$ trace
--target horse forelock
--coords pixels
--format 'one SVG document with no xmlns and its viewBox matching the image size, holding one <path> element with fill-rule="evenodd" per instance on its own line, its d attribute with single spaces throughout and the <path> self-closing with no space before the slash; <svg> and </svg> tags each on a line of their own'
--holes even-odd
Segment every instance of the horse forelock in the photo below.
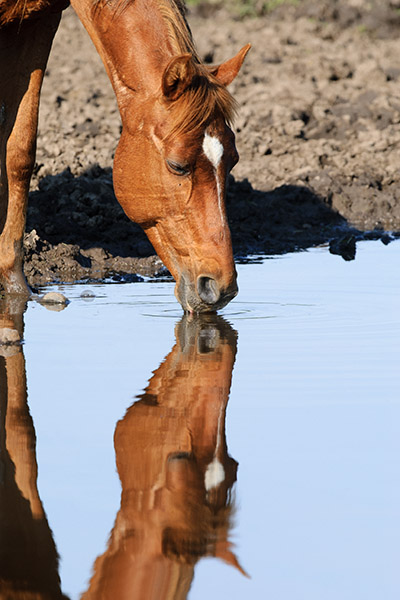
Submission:
<svg viewBox="0 0 400 600">
<path fill-rule="evenodd" d="M 235 116 L 237 107 L 236 102 L 226 87 L 219 82 L 215 77 L 211 75 L 203 65 L 196 65 L 199 74 L 194 77 L 192 82 L 179 97 L 175 100 L 168 102 L 168 107 L 170 119 L 168 131 L 166 137 L 172 137 L 196 132 L 201 130 L 204 125 L 211 121 L 216 116 L 222 117 L 228 125 L 231 125 Z"/>
</svg>

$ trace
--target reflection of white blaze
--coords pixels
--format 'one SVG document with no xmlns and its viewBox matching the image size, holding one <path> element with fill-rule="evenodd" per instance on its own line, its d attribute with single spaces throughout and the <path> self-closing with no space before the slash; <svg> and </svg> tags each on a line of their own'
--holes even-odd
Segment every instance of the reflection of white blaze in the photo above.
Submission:
<svg viewBox="0 0 400 600">
<path fill-rule="evenodd" d="M 225 472 L 223 467 L 217 457 L 215 457 L 210 464 L 209 464 L 205 473 L 205 488 L 207 492 L 214 488 L 219 486 L 223 482 L 225 478 Z"/>
<path fill-rule="evenodd" d="M 219 412 L 217 427 L 217 433 L 216 446 L 213 459 L 206 469 L 204 478 L 205 488 L 207 492 L 214 488 L 219 486 L 225 480 L 225 472 L 223 466 L 217 457 L 221 450 L 222 431 L 224 416 L 224 406 L 222 405 Z"/>
<path fill-rule="evenodd" d="M 203 144 L 203 150 L 205 155 L 213 166 L 216 180 L 217 193 L 218 199 L 218 205 L 222 224 L 224 225 L 225 221 L 222 206 L 221 187 L 219 179 L 218 169 L 221 159 L 223 155 L 224 149 L 222 144 L 218 138 L 210 135 L 206 132 L 204 137 Z"/>
</svg>

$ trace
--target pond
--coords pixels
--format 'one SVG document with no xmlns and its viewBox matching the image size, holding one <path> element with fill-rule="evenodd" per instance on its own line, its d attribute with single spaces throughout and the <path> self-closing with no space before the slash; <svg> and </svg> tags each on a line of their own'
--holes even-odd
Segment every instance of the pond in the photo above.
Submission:
<svg viewBox="0 0 400 600">
<path fill-rule="evenodd" d="M 400 594 L 400 371 L 399 367 L 400 327 L 400 241 L 385 246 L 380 242 L 359 242 L 355 261 L 347 262 L 323 248 L 238 265 L 240 295 L 215 318 L 183 318 L 170 282 L 52 286 L 71 300 L 65 311 L 50 311 L 37 302 L 29 302 L 25 315 L 24 346 L 0 352 L 1 415 L 2 552 L 3 578 L 15 581 L 9 586 L 51 590 L 49 597 L 57 597 L 56 549 L 60 556 L 61 591 L 70 598 L 166 598 L 199 600 L 205 598 L 297 600 L 395 600 Z M 27 387 L 25 391 L 23 352 L 25 356 Z"/>
</svg>

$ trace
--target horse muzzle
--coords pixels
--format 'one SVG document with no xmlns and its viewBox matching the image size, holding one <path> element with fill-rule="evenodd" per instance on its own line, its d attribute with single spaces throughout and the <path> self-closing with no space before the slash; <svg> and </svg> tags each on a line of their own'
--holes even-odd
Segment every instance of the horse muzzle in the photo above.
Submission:
<svg viewBox="0 0 400 600">
<path fill-rule="evenodd" d="M 192 313 L 197 313 L 214 312 L 226 306 L 238 293 L 238 287 L 236 282 L 236 278 L 226 287 L 211 276 L 202 274 L 198 276 L 195 282 L 191 282 L 184 276 L 181 277 L 175 288 L 175 295 L 185 311 Z"/>
</svg>

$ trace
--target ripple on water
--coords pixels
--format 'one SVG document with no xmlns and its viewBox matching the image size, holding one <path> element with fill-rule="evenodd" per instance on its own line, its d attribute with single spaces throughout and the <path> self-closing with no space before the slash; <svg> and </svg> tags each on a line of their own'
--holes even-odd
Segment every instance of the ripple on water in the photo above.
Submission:
<svg viewBox="0 0 400 600">
<path fill-rule="evenodd" d="M 241 319 L 271 319 L 284 317 L 285 318 L 298 318 L 309 314 L 310 310 L 315 305 L 307 304 L 288 303 L 268 302 L 258 302 L 236 302 L 227 307 L 223 312 L 223 316 L 228 319 L 230 318 Z"/>
</svg>

